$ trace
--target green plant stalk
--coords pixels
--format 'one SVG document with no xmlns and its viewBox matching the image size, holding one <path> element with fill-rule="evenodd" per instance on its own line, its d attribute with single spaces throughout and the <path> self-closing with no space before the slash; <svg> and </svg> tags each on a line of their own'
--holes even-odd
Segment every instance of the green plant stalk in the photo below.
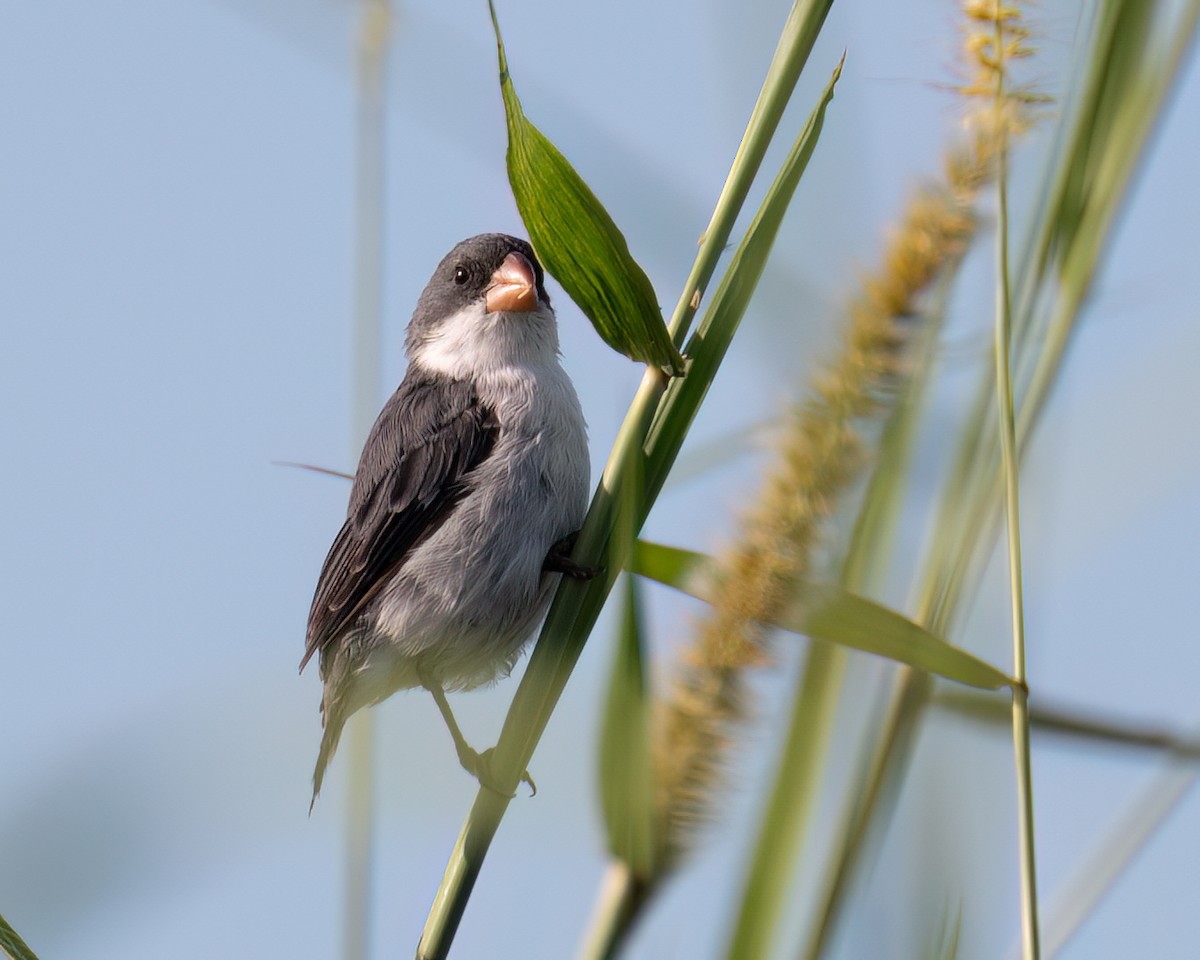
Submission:
<svg viewBox="0 0 1200 960">
<path fill-rule="evenodd" d="M 926 673 L 904 667 L 897 675 L 888 716 L 883 725 L 884 732 L 852 793 L 853 799 L 837 828 L 834 860 L 827 871 L 819 899 L 816 919 L 799 954 L 806 960 L 817 960 L 822 956 L 841 915 L 850 881 L 862 855 L 879 810 L 892 811 L 899 784 L 899 759 L 907 757 L 911 752 L 923 710 L 928 702 L 932 681 Z"/>
<path fill-rule="evenodd" d="M 632 575 L 626 575 L 611 673 L 603 715 L 599 745 L 600 803 L 611 857 L 626 864 L 637 878 L 646 878 L 655 872 L 654 862 L 657 848 L 653 807 L 654 777 L 651 744 L 651 690 L 646 659 L 640 585 Z M 640 509 L 645 497 L 641 476 L 634 474 L 624 488 L 617 523 L 611 538 L 615 554 L 631 556 L 641 522 Z"/>
<path fill-rule="evenodd" d="M 837 922 L 853 870 L 865 848 L 873 818 L 885 797 L 893 796 L 898 784 L 899 758 L 908 757 L 920 720 L 933 686 L 928 675 L 906 667 L 896 674 L 888 716 L 882 725 L 884 733 L 850 795 L 855 797 L 838 827 L 834 861 L 826 873 L 816 919 L 801 954 L 807 960 L 819 959 Z M 888 537 L 900 502 L 900 485 L 892 476 L 908 466 L 914 414 L 932 379 L 932 362 L 937 332 L 931 329 L 925 360 L 918 368 L 922 373 L 908 385 L 906 396 L 887 430 L 883 456 L 876 470 L 843 569 L 843 578 L 850 583 L 866 582 L 872 568 L 878 569 L 882 562 L 875 549 Z M 917 622 L 928 622 L 937 633 L 945 626 L 941 617 L 931 613 L 932 597 L 927 592 L 915 618 Z M 957 263 L 950 265 L 948 276 L 954 272 Z M 940 311 L 934 324 L 941 326 Z"/>
<path fill-rule="evenodd" d="M 493 759 L 493 774 L 502 786 L 514 791 L 593 624 L 621 567 L 607 552 L 608 538 L 616 513 L 616 502 L 627 477 L 631 460 L 642 456 L 643 438 L 665 388 L 666 375 L 654 368 L 648 368 L 618 437 L 576 546 L 575 556 L 600 559 L 606 573 L 587 582 L 563 579 L 506 720 Z M 457 840 L 430 911 L 416 956 L 421 960 L 446 957 L 490 844 L 511 798 L 481 786 Z"/>
<path fill-rule="evenodd" d="M 624 861 L 615 859 L 610 862 L 599 894 L 593 916 L 578 955 L 579 960 L 610 960 L 617 955 L 631 930 L 638 915 L 652 892 L 650 886 L 643 880 L 638 878 Z"/>
<path fill-rule="evenodd" d="M 567 580 L 560 586 L 507 717 L 492 759 L 493 776 L 502 789 L 514 792 L 614 581 L 627 559 L 612 549 L 611 537 L 621 492 L 634 475 L 645 477 L 645 501 L 640 505 L 639 528 L 652 505 L 737 328 L 761 273 L 787 204 L 780 199 L 794 191 L 818 138 L 825 110 L 841 68 L 840 64 L 822 99 L 760 207 L 687 351 L 691 363 L 686 377 L 673 381 L 679 388 L 668 391 L 666 374 L 649 368 L 618 436 L 574 551 L 575 560 L 604 568 L 606 573 L 586 583 Z M 481 787 L 453 850 L 416 953 L 420 960 L 446 957 L 484 858 L 511 798 Z M 668 329 L 677 337 L 691 318 L 688 310 L 678 310 Z M 727 238 L 712 238 L 722 248 Z M 652 422 L 658 429 L 649 438 Z"/>
<path fill-rule="evenodd" d="M 872 825 L 880 808 L 892 809 L 886 801 L 898 790 L 899 775 L 914 743 L 920 720 L 933 688 L 929 675 L 904 666 L 895 676 L 889 709 L 882 724 L 883 734 L 864 764 L 845 816 L 838 826 L 833 860 L 828 869 L 819 899 L 816 920 L 800 953 L 807 960 L 817 960 L 823 953 L 838 921 L 853 872 L 865 849 Z M 881 571 L 901 497 L 900 474 L 908 470 L 916 415 L 932 382 L 938 330 L 942 325 L 945 302 L 961 258 L 947 266 L 917 376 L 907 386 L 906 395 L 886 429 L 883 452 L 858 519 L 842 573 L 848 584 L 867 583 Z M 940 635 L 944 634 L 951 610 L 936 603 L 930 566 L 914 620 Z"/>
<path fill-rule="evenodd" d="M 1033 795 L 1027 686 L 1019 495 L 1019 469 L 1010 360 L 1012 322 L 1008 248 L 1007 145 L 1003 134 L 997 153 L 996 302 L 994 353 L 1007 524 L 1013 647 L 1013 676 L 1018 682 L 1012 689 L 1012 727 L 1018 808 L 1019 855 L 1021 882 L 1021 923 L 1024 960 L 1040 960 L 1040 939 L 1038 923 Z M 995 48 L 1001 57 L 1005 42 L 1003 22 L 997 17 L 995 29 Z M 997 110 L 1004 100 L 1004 70 L 997 72 Z"/>
<path fill-rule="evenodd" d="M 814 640 L 809 647 L 801 682 L 793 700 L 788 729 L 741 896 L 739 912 L 725 955 L 732 960 L 758 960 L 769 955 L 778 933 L 795 860 L 817 800 L 820 782 L 818 772 L 827 760 L 832 738 L 833 724 L 848 660 L 845 649 L 835 644 Z"/>
<path fill-rule="evenodd" d="M 1036 305 L 1036 292 L 1024 295 L 1014 328 L 1014 366 L 1031 369 L 1017 416 L 1018 445 L 1022 453 L 1039 420 L 1064 359 L 1076 318 L 1088 295 L 1108 235 L 1119 213 L 1123 198 L 1166 97 L 1195 36 L 1200 13 L 1200 4 L 1193 0 L 1166 35 L 1172 37 L 1165 56 L 1143 51 L 1131 59 L 1128 45 L 1148 42 L 1152 6 L 1117 0 L 1101 7 L 1090 75 L 1066 154 L 1076 162 L 1064 163 L 1056 175 L 1045 217 L 1033 243 L 1037 254 L 1023 288 L 1028 291 L 1045 283 L 1053 255 L 1060 284 L 1049 322 L 1042 334 L 1035 331 L 1029 315 Z M 938 529 L 947 533 L 939 551 L 943 559 L 932 590 L 945 603 L 962 592 L 964 584 L 977 583 L 982 560 L 978 547 L 992 538 L 976 536 L 975 531 L 993 528 L 1000 491 L 988 401 L 995 393 L 990 387 L 984 390 L 970 420 L 955 477 L 967 478 L 948 491 Z M 1092 171 L 1086 186 L 1079 186 L 1079 167 Z M 1123 64 L 1129 77 L 1112 77 L 1114 64 Z M 1086 205 L 1069 198 L 1081 190 L 1087 193 Z M 1073 224 L 1074 235 L 1063 236 L 1063 220 Z M 1056 221 L 1052 213 L 1066 210 Z M 1114 105 L 1112 97 L 1125 97 Z"/>
</svg>

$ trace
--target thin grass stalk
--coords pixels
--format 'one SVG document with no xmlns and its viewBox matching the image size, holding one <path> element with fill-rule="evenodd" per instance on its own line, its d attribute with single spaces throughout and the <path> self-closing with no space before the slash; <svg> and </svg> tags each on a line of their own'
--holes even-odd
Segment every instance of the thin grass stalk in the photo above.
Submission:
<svg viewBox="0 0 1200 960">
<path fill-rule="evenodd" d="M 850 881 L 863 854 L 872 828 L 881 831 L 880 812 L 889 813 L 894 809 L 902 760 L 910 755 L 923 711 L 928 703 L 932 682 L 928 675 L 905 667 L 897 675 L 887 717 L 882 725 L 883 733 L 852 792 L 853 799 L 835 831 L 837 838 L 833 862 L 824 874 L 824 882 L 818 900 L 817 917 L 798 955 L 806 960 L 816 960 L 824 955 L 844 909 Z"/>
<path fill-rule="evenodd" d="M 1017 446 L 1022 453 L 1035 430 L 1063 362 L 1075 322 L 1089 294 L 1106 239 L 1122 208 L 1122 201 L 1178 71 L 1196 35 L 1200 4 L 1192 0 L 1166 35 L 1171 38 L 1165 55 L 1146 47 L 1152 33 L 1150 21 L 1158 9 L 1135 0 L 1115 0 L 1100 7 L 1087 80 L 1063 162 L 1058 169 L 1033 244 L 1038 254 L 1032 259 L 1035 287 L 1046 284 L 1051 265 L 1057 265 L 1058 289 L 1044 333 L 1035 332 L 1030 316 L 1037 302 L 1036 292 L 1024 297 L 1015 322 L 1014 366 L 1030 371 L 1017 414 Z M 980 545 L 992 542 L 992 536 L 978 536 L 976 531 L 995 529 L 1000 485 L 995 456 L 994 419 L 987 416 L 994 391 L 987 383 L 964 433 L 968 438 L 956 474 L 968 479 L 945 494 L 938 530 L 956 531 L 933 551 L 941 557 L 939 571 L 926 587 L 942 604 L 967 592 L 955 605 L 966 609 L 985 559 Z M 1081 189 L 1076 182 L 1081 166 L 1094 172 L 1081 217 L 1055 219 L 1055 212 L 1073 208 L 1068 195 Z M 1073 223 L 1073 234 L 1064 236 L 1062 219 Z M 1128 76 L 1112 76 L 1117 64 L 1123 64 Z M 1132 58 L 1126 49 L 1138 45 L 1139 53 Z"/>
<path fill-rule="evenodd" d="M 740 959 L 766 955 L 778 929 L 779 915 L 799 859 L 820 783 L 815 773 L 823 767 L 832 739 L 832 722 L 844 680 L 848 657 L 841 646 L 813 641 L 793 704 L 789 726 L 754 852 L 751 859 L 727 956 Z M 880 456 L 871 477 L 842 568 L 840 582 L 849 589 L 860 590 L 873 581 L 875 571 L 883 565 L 898 510 L 911 449 L 909 442 L 928 376 L 921 376 L 906 382 L 892 415 L 888 419 L 880 444 Z M 962 256 L 949 257 L 935 306 L 922 333 L 924 341 L 913 370 L 930 370 L 947 287 L 944 277 L 952 275 Z"/>
<path fill-rule="evenodd" d="M 795 857 L 799 851 L 818 798 L 820 780 L 817 774 L 826 763 L 832 741 L 833 724 L 844 680 L 848 656 L 844 648 L 832 643 L 812 641 L 803 667 L 802 678 L 793 701 L 784 742 L 742 892 L 739 910 L 725 955 L 732 960 L 747 960 L 768 956 L 778 936 L 786 894 L 792 878 Z"/>
<path fill-rule="evenodd" d="M 729 345 L 762 268 L 759 263 L 755 275 L 730 292 L 723 284 L 687 351 L 692 362 L 682 388 L 667 395 L 668 379 L 659 369 L 648 369 L 622 426 L 573 552 L 576 560 L 604 567 L 607 573 L 588 582 L 565 580 L 558 590 L 508 714 L 493 756 L 493 773 L 499 784 L 515 789 L 625 559 L 609 550 L 618 501 L 632 475 L 646 478 L 644 501 L 640 506 L 639 529 L 663 484 L 688 428 Z M 756 147 L 739 151 L 730 175 L 746 189 L 724 189 L 714 217 L 668 328 L 676 344 L 683 339 L 775 129 L 791 91 L 832 0 L 796 1 L 745 136 Z M 482 787 L 462 828 L 433 902 L 416 955 L 421 960 L 446 957 L 485 857 L 510 798 Z M 761 218 L 756 218 L 738 252 L 753 242 Z M 722 291 L 740 304 L 740 310 L 723 310 Z M 811 141 L 794 176 L 797 182 L 816 138 Z M 768 226 L 767 250 L 778 227 L 778 220 Z M 736 273 L 740 257 L 736 255 L 725 277 Z M 655 439 L 650 434 L 655 422 L 660 428 Z"/>
<path fill-rule="evenodd" d="M 1018 808 L 1018 826 L 1021 887 L 1021 926 L 1024 960 L 1040 960 L 1040 943 L 1037 906 L 1036 863 L 1032 775 L 1026 673 L 1025 633 L 1019 499 L 1019 472 L 1010 356 L 1012 319 L 1010 302 L 1007 137 L 998 116 L 996 126 L 998 132 L 996 186 L 996 304 L 994 353 L 1007 523 L 1013 650 L 1013 675 L 1017 682 L 1012 691 L 1012 727 Z M 997 112 L 1005 106 L 1003 57 L 1006 49 L 1005 20 L 1001 15 L 1000 1 L 995 0 L 994 50 L 1000 64 L 995 99 Z"/>
<path fill-rule="evenodd" d="M 356 227 L 357 237 L 354 318 L 354 396 L 352 416 L 352 445 L 355 458 L 366 438 L 378 408 L 381 385 L 380 356 L 384 259 L 384 231 L 386 64 L 390 18 L 389 0 L 364 0 L 358 42 L 358 108 L 356 194 Z M 346 731 L 347 774 L 342 949 L 344 960 L 367 960 L 369 944 L 374 842 L 374 711 L 362 710 L 353 717 Z"/>
<path fill-rule="evenodd" d="M 1098 8 L 1087 77 L 1061 163 L 1055 171 L 1030 244 L 1035 253 L 1026 260 L 1030 271 L 1021 282 L 1023 294 L 1014 323 L 1014 366 L 1025 383 L 1017 416 L 1018 447 L 1023 451 L 1034 430 L 1061 366 L 1076 318 L 1090 290 L 1105 239 L 1120 209 L 1120 202 L 1195 29 L 1195 2 L 1182 15 L 1165 58 L 1147 47 L 1157 6 L 1136 0 L 1111 0 Z M 940 604 L 960 595 L 965 584 L 977 583 L 984 560 L 980 545 L 993 542 L 992 536 L 980 537 L 975 531 L 995 528 L 1000 491 L 994 418 L 990 412 L 995 384 L 982 383 L 979 400 L 965 429 L 961 454 L 945 497 L 937 529 L 952 532 L 940 545 L 941 565 L 931 589 Z M 1044 293 L 1054 268 L 1058 281 L 1048 323 L 1040 334 L 1034 320 L 1040 293 Z M 1082 183 L 1086 170 L 1092 179 Z"/>
</svg>

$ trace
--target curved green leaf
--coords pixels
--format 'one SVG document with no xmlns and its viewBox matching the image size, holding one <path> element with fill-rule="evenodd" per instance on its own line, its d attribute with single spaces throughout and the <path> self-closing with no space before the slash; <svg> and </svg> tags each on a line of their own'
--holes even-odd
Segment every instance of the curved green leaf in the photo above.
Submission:
<svg viewBox="0 0 1200 960">
<path fill-rule="evenodd" d="M 508 129 L 507 167 L 512 192 L 531 241 L 545 269 L 555 277 L 608 344 L 621 353 L 680 376 L 684 364 L 666 329 L 652 283 L 630 253 L 626 240 L 602 204 L 559 150 L 526 118 L 511 79 L 494 4 L 488 0 L 498 48 L 500 82 Z"/>
<path fill-rule="evenodd" d="M 833 584 L 802 581 L 798 586 L 796 601 L 770 625 L 895 660 L 932 674 L 977 688 L 994 689 L 1015 684 L 1011 677 L 982 660 L 950 644 L 895 611 Z M 707 602 L 712 602 L 711 574 L 716 568 L 715 560 L 703 554 L 639 540 L 629 570 Z"/>
</svg>

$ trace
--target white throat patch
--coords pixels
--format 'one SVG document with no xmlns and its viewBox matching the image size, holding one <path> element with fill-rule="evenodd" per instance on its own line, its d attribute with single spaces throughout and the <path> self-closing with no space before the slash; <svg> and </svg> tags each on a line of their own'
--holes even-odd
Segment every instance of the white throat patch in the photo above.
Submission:
<svg viewBox="0 0 1200 960">
<path fill-rule="evenodd" d="M 558 353 L 558 338 L 553 310 L 542 304 L 534 311 L 515 313 L 489 313 L 482 301 L 464 308 L 445 320 L 411 350 L 411 359 L 426 369 L 460 379 L 471 379 L 504 366 L 536 364 L 555 361 Z"/>
</svg>

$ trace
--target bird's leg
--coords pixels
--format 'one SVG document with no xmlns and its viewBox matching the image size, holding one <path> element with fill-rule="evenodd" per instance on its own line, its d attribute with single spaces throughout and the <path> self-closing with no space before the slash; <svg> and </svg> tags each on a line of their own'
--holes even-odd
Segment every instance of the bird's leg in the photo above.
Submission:
<svg viewBox="0 0 1200 960">
<path fill-rule="evenodd" d="M 590 580 L 604 572 L 602 568 L 587 567 L 579 564 L 570 557 L 578 536 L 578 530 L 554 544 L 550 549 L 543 563 L 543 571 L 562 573 L 574 579 L 585 580 Z"/>
<path fill-rule="evenodd" d="M 452 737 L 460 763 L 464 769 L 475 777 L 482 786 L 510 799 L 516 794 L 501 789 L 491 771 L 490 762 L 493 752 L 492 748 L 480 753 L 470 746 L 465 739 L 453 715 L 441 683 L 422 677 L 421 682 L 433 697 Z M 531 796 L 537 793 L 536 785 L 529 773 L 525 770 L 520 779 L 531 787 Z"/>
</svg>

